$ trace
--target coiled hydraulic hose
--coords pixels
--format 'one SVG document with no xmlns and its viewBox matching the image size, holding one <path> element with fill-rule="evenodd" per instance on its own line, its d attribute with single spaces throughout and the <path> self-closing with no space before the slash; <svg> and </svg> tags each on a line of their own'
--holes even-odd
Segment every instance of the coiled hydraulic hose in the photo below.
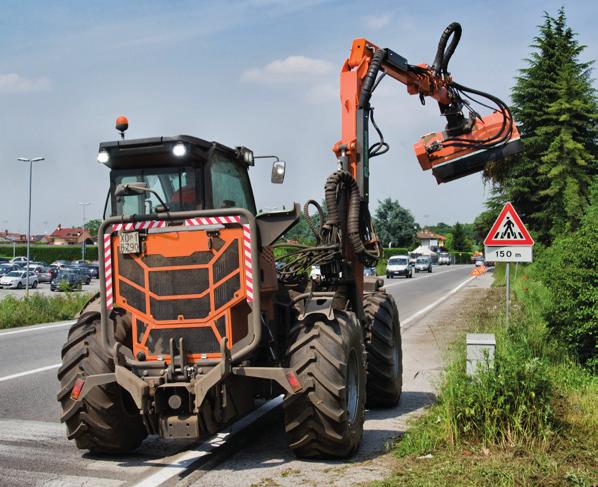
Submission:
<svg viewBox="0 0 598 487">
<path fill-rule="evenodd" d="M 435 58 L 431 68 L 437 77 L 441 74 L 448 75 L 448 64 L 452 56 L 453 55 L 460 40 L 462 32 L 462 26 L 457 22 L 453 22 L 445 29 L 440 38 Z M 447 49 L 446 45 L 452 34 L 451 42 Z"/>
</svg>

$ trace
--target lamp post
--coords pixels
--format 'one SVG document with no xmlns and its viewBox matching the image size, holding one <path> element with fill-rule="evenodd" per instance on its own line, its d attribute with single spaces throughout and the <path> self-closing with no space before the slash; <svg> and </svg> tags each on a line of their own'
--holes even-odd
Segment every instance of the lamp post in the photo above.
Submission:
<svg viewBox="0 0 598 487">
<path fill-rule="evenodd" d="M 90 205 L 92 203 L 88 202 L 81 202 L 77 203 L 82 207 L 82 238 L 83 236 L 82 245 L 82 260 L 85 260 L 85 253 L 86 249 L 84 233 L 85 229 L 84 227 L 86 222 L 85 211 L 85 207 Z"/>
<path fill-rule="evenodd" d="M 32 168 L 33 162 L 38 162 L 46 159 L 43 157 L 29 158 L 19 157 L 17 161 L 29 163 L 29 194 L 28 217 L 28 223 L 27 242 L 26 251 L 27 255 L 26 257 L 27 261 L 26 268 L 26 297 L 30 296 L 29 295 L 29 273 L 30 251 L 31 229 L 31 213 L 32 191 Z"/>
</svg>

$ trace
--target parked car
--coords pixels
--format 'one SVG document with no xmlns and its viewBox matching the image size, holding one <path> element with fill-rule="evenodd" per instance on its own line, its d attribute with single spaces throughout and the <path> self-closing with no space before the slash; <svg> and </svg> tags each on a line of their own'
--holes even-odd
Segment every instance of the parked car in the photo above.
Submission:
<svg viewBox="0 0 598 487">
<path fill-rule="evenodd" d="M 64 269 L 60 269 L 57 275 L 51 282 L 50 287 L 51 291 L 72 290 L 81 290 L 83 283 L 83 279 L 80 273 L 72 270 Z"/>
<path fill-rule="evenodd" d="M 90 284 L 91 280 L 91 274 L 90 270 L 86 267 L 82 266 L 65 266 L 61 269 L 72 271 L 77 273 L 81 276 L 82 280 L 83 283 L 87 285 Z"/>
<path fill-rule="evenodd" d="M 27 264 L 27 257 L 23 256 L 13 257 L 9 262 L 12 264 L 15 264 L 21 266 L 23 266 Z"/>
<path fill-rule="evenodd" d="M 424 256 L 416 258 L 415 269 L 416 273 L 421 272 L 419 271 L 423 272 L 427 271 L 429 273 L 433 272 L 432 271 L 432 262 L 430 258 L 428 257 L 422 257 Z"/>
<path fill-rule="evenodd" d="M 367 277 L 376 276 L 376 268 L 374 267 L 364 267 L 364 277 Z"/>
<path fill-rule="evenodd" d="M 396 256 L 391 256 L 387 262 L 386 273 L 386 278 L 392 278 L 400 276 L 404 276 L 407 278 L 411 278 L 413 269 L 409 261 L 409 256 L 403 255 Z"/>
<path fill-rule="evenodd" d="M 94 262 L 89 265 L 89 267 L 92 278 L 96 279 L 99 278 L 99 264 L 96 262 Z"/>
<path fill-rule="evenodd" d="M 20 267 L 14 264 L 6 263 L 2 263 L 4 264 L 0 264 L 0 277 L 1 277 L 12 271 L 20 269 L 18 268 Z"/>
<path fill-rule="evenodd" d="M 38 279 L 35 273 L 29 272 L 22 270 L 15 270 L 8 273 L 1 278 L 0 279 L 0 287 L 5 288 L 10 288 L 21 289 L 26 287 L 28 282 L 30 288 L 36 288 L 38 284 Z"/>
<path fill-rule="evenodd" d="M 53 278 L 49 267 L 41 267 L 39 271 L 38 273 L 37 271 L 37 276 L 40 283 L 44 282 L 50 282 Z"/>
<path fill-rule="evenodd" d="M 451 265 L 452 261 L 452 259 L 448 252 L 441 252 L 438 257 L 438 265 Z"/>
</svg>

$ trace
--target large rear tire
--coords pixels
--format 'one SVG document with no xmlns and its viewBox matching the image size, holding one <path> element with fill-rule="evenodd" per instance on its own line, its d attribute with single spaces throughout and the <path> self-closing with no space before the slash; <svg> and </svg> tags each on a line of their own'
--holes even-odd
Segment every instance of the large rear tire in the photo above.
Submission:
<svg viewBox="0 0 598 487">
<path fill-rule="evenodd" d="M 366 375 L 365 354 L 362 330 L 354 312 L 335 311 L 335 320 L 328 321 L 320 320 L 305 322 L 297 322 L 291 331 L 291 344 L 287 352 L 289 367 L 294 369 L 303 387 L 301 391 L 288 397 L 284 402 L 285 426 L 289 446 L 299 458 L 345 458 L 357 451 L 363 432 Z"/>
<path fill-rule="evenodd" d="M 392 407 L 399 403 L 402 387 L 402 359 L 401 334 L 398 310 L 394 299 L 388 294 L 382 291 L 378 291 L 364 295 L 364 310 L 370 321 L 370 329 L 369 338 L 366 343 L 367 359 L 367 407 Z"/>
<path fill-rule="evenodd" d="M 89 450 L 94 453 L 122 454 L 130 452 L 139 446 L 147 434 L 140 413 L 129 394 L 114 383 L 93 388 L 82 401 L 76 402 L 71 398 L 71 392 L 76 378 L 96 374 L 109 373 L 114 371 L 113 360 L 105 353 L 101 345 L 100 322 L 99 312 L 83 312 L 78 320 L 70 329 L 67 341 L 62 349 L 62 365 L 58 372 L 61 389 L 57 396 L 62 408 L 61 421 L 67 424 L 67 438 L 74 439 L 78 448 Z M 121 342 L 127 334 L 125 320 L 118 320 L 115 331 L 115 338 Z"/>
</svg>

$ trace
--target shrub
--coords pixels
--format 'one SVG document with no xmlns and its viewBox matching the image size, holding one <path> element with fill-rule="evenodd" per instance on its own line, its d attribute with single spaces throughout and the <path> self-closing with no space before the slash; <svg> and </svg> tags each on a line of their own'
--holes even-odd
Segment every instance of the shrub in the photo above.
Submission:
<svg viewBox="0 0 598 487">
<path fill-rule="evenodd" d="M 20 299 L 13 296 L 8 296 L 0 300 L 0 328 L 8 328 L 57 321 L 72 319 L 81 309 L 90 298 L 90 293 L 64 293 L 64 294 L 53 296 L 46 296 L 39 294 L 34 294 L 27 298 Z"/>
<path fill-rule="evenodd" d="M 544 251 L 535 266 L 550 295 L 546 309 L 545 317 L 554 336 L 566 346 L 580 362 L 594 369 L 598 368 L 597 348 L 596 339 L 598 332 L 598 275 L 596 271 L 596 258 L 598 251 L 598 205 L 594 205 L 589 208 L 578 231 L 570 235 L 557 239 L 552 246 Z"/>
</svg>

